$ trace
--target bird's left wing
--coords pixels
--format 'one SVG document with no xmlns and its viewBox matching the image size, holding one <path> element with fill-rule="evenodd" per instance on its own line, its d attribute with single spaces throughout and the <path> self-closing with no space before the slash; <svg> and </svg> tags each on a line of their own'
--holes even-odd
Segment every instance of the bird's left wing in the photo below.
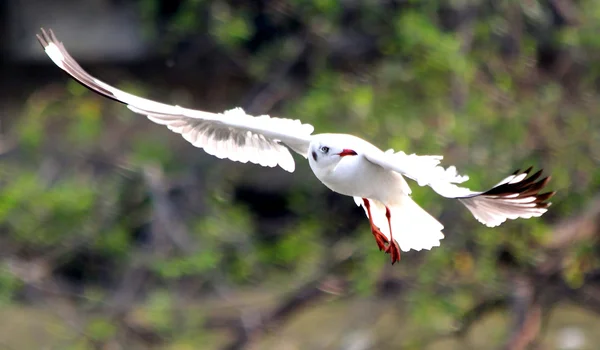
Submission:
<svg viewBox="0 0 600 350">
<path fill-rule="evenodd" d="M 307 124 L 303 124 L 298 120 L 279 118 L 272 118 L 266 115 L 255 117 L 246 114 L 240 107 L 223 113 L 212 113 L 164 104 L 138 97 L 115 88 L 93 77 L 79 66 L 51 30 L 47 31 L 43 29 L 37 37 L 45 51 L 55 64 L 84 86 L 99 94 L 125 104 L 133 111 L 145 115 L 153 122 L 167 126 L 171 130 L 182 135 L 185 139 L 197 147 L 202 148 L 208 153 L 217 157 L 242 162 L 250 162 L 270 167 L 281 166 L 285 171 L 294 172 L 295 164 L 289 151 L 282 143 L 306 158 L 314 126 Z"/>
<path fill-rule="evenodd" d="M 439 164 L 443 156 L 418 156 L 414 154 L 408 155 L 403 152 L 395 153 L 390 150 L 385 152 L 368 151 L 364 156 L 367 160 L 382 167 L 399 173 L 418 182 L 419 186 L 429 186 L 437 193 L 447 198 L 455 198 L 460 200 L 474 216 L 479 221 L 487 226 L 493 227 L 499 225 L 508 219 L 540 217 L 552 203 L 547 202 L 556 192 L 539 193 L 550 180 L 549 176 L 540 180 L 541 170 L 530 176 L 531 168 L 523 172 L 518 170 L 487 191 L 475 191 L 456 185 L 469 180 L 468 176 L 460 176 L 454 166 L 443 168 Z"/>
</svg>

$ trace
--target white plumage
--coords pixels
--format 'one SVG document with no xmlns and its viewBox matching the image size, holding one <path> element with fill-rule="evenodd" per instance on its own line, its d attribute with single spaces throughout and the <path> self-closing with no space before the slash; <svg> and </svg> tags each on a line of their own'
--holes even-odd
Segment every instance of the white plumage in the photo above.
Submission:
<svg viewBox="0 0 600 350">
<path fill-rule="evenodd" d="M 549 180 L 549 176 L 538 181 L 541 171 L 529 176 L 531 168 L 523 172 L 515 172 L 487 191 L 478 192 L 456 185 L 467 181 L 469 177 L 459 175 L 454 166 L 443 168 L 440 164 L 443 156 L 420 156 L 389 150 L 385 152 L 364 140 L 351 135 L 341 134 L 312 134 L 314 128 L 297 120 L 270 117 L 265 115 L 256 117 L 247 115 L 240 107 L 223 113 L 212 113 L 159 103 L 126 93 L 93 77 L 81 68 L 51 31 L 47 32 L 42 29 L 38 39 L 53 62 L 84 86 L 102 95 L 127 105 L 130 110 L 139 113 L 181 135 L 194 146 L 204 149 L 209 155 L 241 162 L 249 162 L 270 167 L 278 166 L 292 173 L 296 166 L 288 148 L 308 158 L 309 164 L 317 178 L 333 191 L 353 197 L 357 204 L 363 207 L 371 225 L 371 229 L 379 247 L 391 255 L 392 264 L 400 259 L 400 251 L 428 249 L 441 244 L 443 226 L 410 198 L 411 191 L 403 176 L 410 178 L 422 186 L 429 186 L 441 196 L 458 199 L 481 223 L 491 227 L 499 225 L 508 219 L 539 217 L 548 210 L 548 200 L 555 192 L 539 193 Z"/>
</svg>

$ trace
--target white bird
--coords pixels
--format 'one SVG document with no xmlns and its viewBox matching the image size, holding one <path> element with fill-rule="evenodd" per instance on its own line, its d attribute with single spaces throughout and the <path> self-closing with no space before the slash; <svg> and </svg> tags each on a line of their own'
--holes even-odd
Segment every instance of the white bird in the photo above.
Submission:
<svg viewBox="0 0 600 350">
<path fill-rule="evenodd" d="M 416 181 L 421 186 L 429 186 L 443 197 L 457 199 L 482 223 L 490 227 L 497 226 L 509 219 L 540 217 L 552 203 L 546 202 L 555 192 L 539 193 L 551 178 L 538 179 L 542 170 L 528 177 L 531 167 L 523 172 L 517 171 L 486 191 L 479 192 L 455 185 L 466 181 L 469 177 L 458 175 L 455 166 L 445 169 L 439 165 L 443 156 L 420 156 L 389 150 L 385 152 L 363 139 L 347 134 L 312 134 L 314 127 L 296 120 L 270 117 L 266 115 L 255 117 L 246 114 L 240 107 L 222 113 L 212 113 L 159 103 L 126 93 L 95 78 L 82 69 L 52 32 L 42 29 L 38 39 L 47 54 L 56 65 L 86 87 L 104 96 L 125 104 L 132 111 L 145 115 L 153 122 L 167 126 L 171 130 L 180 134 L 193 145 L 217 157 L 245 163 L 249 162 L 269 167 L 278 166 L 291 173 L 296 167 L 288 148 L 308 159 L 309 165 L 316 177 L 332 191 L 354 197 L 356 204 L 363 207 L 369 220 L 372 232 L 380 249 L 390 254 L 392 264 L 400 260 L 400 251 L 428 249 L 440 245 L 440 240 L 444 238 L 443 225 L 411 199 L 411 190 L 403 176 Z"/>
</svg>

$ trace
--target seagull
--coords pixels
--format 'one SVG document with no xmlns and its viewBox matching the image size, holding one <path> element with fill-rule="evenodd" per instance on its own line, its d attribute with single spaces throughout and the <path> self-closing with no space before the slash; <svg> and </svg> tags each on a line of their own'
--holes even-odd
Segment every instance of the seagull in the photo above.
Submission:
<svg viewBox="0 0 600 350">
<path fill-rule="evenodd" d="M 478 221 L 489 227 L 495 227 L 510 219 L 540 217 L 552 203 L 548 201 L 556 192 L 540 193 L 551 177 L 540 178 L 542 169 L 530 176 L 532 166 L 524 171 L 517 170 L 487 191 L 475 191 L 456 185 L 468 181 L 468 176 L 459 175 L 454 165 L 446 168 L 439 165 L 443 157 L 435 155 L 422 156 L 389 150 L 384 151 L 357 136 L 335 133 L 313 134 L 314 127 L 297 120 L 272 117 L 267 115 L 255 116 L 247 115 L 240 107 L 220 113 L 213 113 L 160 103 L 127 93 L 105 83 L 88 74 L 71 56 L 52 31 L 42 29 L 37 37 L 50 59 L 74 79 L 92 91 L 126 105 L 131 111 L 144 115 L 150 120 L 180 134 L 193 145 L 216 157 L 244 163 L 248 162 L 267 167 L 280 167 L 290 173 L 296 169 L 290 149 L 306 158 L 313 173 L 330 190 L 354 198 L 355 203 L 363 208 L 369 221 L 371 231 L 380 250 L 390 255 L 392 265 L 400 260 L 400 251 L 430 249 L 438 246 L 444 237 L 442 224 L 417 204 L 411 197 L 411 190 L 405 177 L 417 182 L 421 186 L 428 186 L 443 197 L 456 199 L 465 206 Z"/>
</svg>

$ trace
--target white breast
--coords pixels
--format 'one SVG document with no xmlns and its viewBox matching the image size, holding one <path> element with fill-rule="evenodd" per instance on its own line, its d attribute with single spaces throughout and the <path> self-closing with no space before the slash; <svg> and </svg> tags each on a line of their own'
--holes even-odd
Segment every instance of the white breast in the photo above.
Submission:
<svg viewBox="0 0 600 350">
<path fill-rule="evenodd" d="M 392 172 L 370 162 L 361 155 L 343 157 L 335 167 L 321 169 L 311 166 L 315 176 L 329 188 L 335 192 L 350 196 L 374 199 L 391 204 L 395 202 L 394 198 L 398 198 L 403 195 L 408 195 L 411 191 L 403 177 L 399 174 Z"/>
</svg>

